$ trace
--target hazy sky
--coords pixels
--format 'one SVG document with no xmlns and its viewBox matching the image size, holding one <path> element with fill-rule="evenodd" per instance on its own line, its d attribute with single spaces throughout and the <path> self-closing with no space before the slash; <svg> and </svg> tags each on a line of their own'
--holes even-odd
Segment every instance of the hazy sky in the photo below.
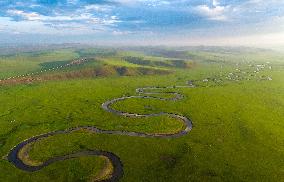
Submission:
<svg viewBox="0 0 284 182">
<path fill-rule="evenodd" d="M 284 45 L 284 0 L 0 0 L 0 43 L 7 43 L 11 42 L 16 43 L 26 42 L 31 43 L 52 43 L 75 42 L 105 44 L 154 44 L 187 45 L 203 44 L 214 45 L 255 45 L 260 46 L 271 45 L 275 46 L 280 45 Z"/>
</svg>

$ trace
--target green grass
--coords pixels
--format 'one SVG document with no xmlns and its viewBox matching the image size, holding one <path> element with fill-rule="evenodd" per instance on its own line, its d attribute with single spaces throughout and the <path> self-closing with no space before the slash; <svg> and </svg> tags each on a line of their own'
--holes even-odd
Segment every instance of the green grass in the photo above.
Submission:
<svg viewBox="0 0 284 182">
<path fill-rule="evenodd" d="M 25 74 L 31 72 L 37 71 L 43 68 L 47 68 L 48 63 L 46 62 L 54 62 L 65 61 L 64 63 L 69 60 L 76 59 L 80 55 L 76 54 L 73 50 L 66 50 L 61 50 L 55 51 L 41 52 L 36 54 L 28 53 L 24 53 L 17 55 L 4 56 L 0 57 L 0 78 L 5 78 L 18 75 Z"/>
<path fill-rule="evenodd" d="M 256 79 L 249 81 L 244 80 L 239 82 L 226 81 L 226 84 L 200 83 L 206 87 L 167 89 L 167 91 L 177 91 L 185 95 L 184 99 L 177 101 L 161 101 L 153 99 L 130 99 L 116 103 L 112 107 L 124 111 L 138 113 L 169 112 L 185 115 L 193 120 L 193 129 L 188 135 L 174 139 L 147 138 L 89 133 L 85 130 L 63 135 L 58 135 L 37 141 L 29 153 L 31 158 L 37 161 L 43 161 L 55 156 L 67 154 L 86 149 L 98 149 L 112 152 L 120 157 L 124 167 L 124 175 L 121 181 L 255 181 L 283 181 L 284 169 L 284 82 L 284 70 L 279 66 L 272 70 L 266 70 L 263 74 L 271 76 L 273 81 L 260 81 Z M 233 63 L 209 63 L 205 61 L 190 69 L 180 69 L 172 68 L 173 74 L 165 75 L 118 76 L 45 82 L 26 85 L 0 86 L 0 157 L 5 156 L 13 146 L 30 137 L 46 132 L 78 126 L 91 125 L 108 130 L 121 130 L 152 133 L 166 133 L 178 131 L 182 126 L 180 122 L 165 116 L 146 118 L 130 118 L 117 116 L 103 110 L 100 105 L 107 100 L 127 95 L 135 95 L 135 88 L 146 86 L 160 86 L 185 85 L 187 80 L 202 79 L 220 74 L 220 71 L 227 73 L 235 69 Z M 24 172 L 16 168 L 6 160 L 0 160 L 0 174 L 0 181 L 69 181 L 87 181 L 103 168 L 104 160 L 97 157 L 83 157 L 66 161 L 55 163 L 39 171 L 32 173 Z M 120 66 L 120 60 L 112 57 L 104 60 Z M 167 93 L 158 95 L 168 97 Z M 221 71 L 220 64 L 225 65 Z M 122 66 L 130 66 L 124 62 Z M 89 49 L 85 54 L 91 54 Z"/>
</svg>

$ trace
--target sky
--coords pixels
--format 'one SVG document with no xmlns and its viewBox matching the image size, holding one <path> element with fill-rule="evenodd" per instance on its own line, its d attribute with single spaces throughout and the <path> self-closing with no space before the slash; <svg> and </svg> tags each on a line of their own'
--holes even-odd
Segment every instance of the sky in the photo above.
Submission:
<svg viewBox="0 0 284 182">
<path fill-rule="evenodd" d="M 0 0 L 0 44 L 12 43 L 86 43 L 108 45 L 219 45 L 238 45 L 267 46 L 284 46 L 284 0 L 237 0 L 27 0 Z"/>
</svg>

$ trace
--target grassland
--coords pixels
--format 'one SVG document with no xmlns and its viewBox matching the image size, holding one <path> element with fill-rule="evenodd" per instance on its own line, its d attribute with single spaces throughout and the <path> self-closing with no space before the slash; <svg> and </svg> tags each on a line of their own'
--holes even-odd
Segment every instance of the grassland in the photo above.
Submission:
<svg viewBox="0 0 284 182">
<path fill-rule="evenodd" d="M 168 74 L 160 74 L 156 72 L 152 75 L 141 73 L 129 74 L 105 74 L 99 76 L 95 74 L 61 79 L 50 79 L 44 82 L 32 82 L 28 84 L 5 85 L 0 86 L 0 156 L 4 156 L 0 163 L 0 177 L 0 181 L 88 181 L 94 179 L 101 174 L 106 164 L 105 159 L 98 157 L 83 157 L 55 163 L 39 171 L 31 173 L 19 170 L 4 158 L 15 145 L 30 137 L 55 130 L 65 129 L 78 126 L 92 125 L 107 130 L 120 130 L 151 133 L 169 133 L 179 131 L 182 126 L 179 122 L 165 116 L 142 118 L 131 118 L 118 116 L 104 111 L 100 106 L 104 101 L 126 95 L 135 95 L 135 88 L 147 86 L 158 86 L 185 85 L 188 80 L 201 80 L 196 88 L 179 88 L 167 90 L 181 92 L 186 97 L 179 101 L 163 101 L 147 99 L 130 99 L 116 103 L 112 107 L 119 110 L 135 113 L 150 113 L 167 112 L 180 114 L 191 118 L 193 125 L 193 129 L 189 134 L 179 138 L 173 139 L 146 138 L 89 133 L 83 130 L 68 134 L 63 134 L 42 139 L 34 143 L 29 152 L 29 157 L 34 161 L 44 161 L 52 157 L 67 154 L 86 149 L 98 149 L 112 152 L 119 156 L 124 166 L 124 174 L 121 181 L 281 181 L 284 175 L 284 93 L 284 72 L 282 60 L 276 53 L 244 52 L 242 58 L 239 53 L 228 53 L 212 51 L 188 51 L 181 56 L 177 54 L 172 58 L 158 51 L 154 54 L 146 55 L 132 51 L 122 52 L 89 49 L 85 50 L 60 50 L 54 53 L 35 54 L 33 59 L 27 58 L 20 62 L 12 56 L 6 57 L 0 60 L 0 74 L 4 77 L 39 70 L 50 65 L 59 65 L 58 61 L 67 61 L 80 57 L 96 58 L 87 64 L 46 73 L 45 75 L 63 74 L 86 69 L 97 69 L 102 66 L 113 67 L 123 67 L 128 70 L 140 68 L 167 70 Z M 247 80 L 247 74 L 240 81 L 225 79 L 226 75 L 236 71 L 236 63 L 240 69 L 252 72 L 255 68 L 248 67 L 249 64 L 262 64 L 269 61 L 273 69 L 267 69 Z M 186 67 L 175 66 L 168 60 L 178 60 L 189 61 L 191 66 L 194 61 L 194 66 Z M 129 56 L 147 60 L 145 65 L 128 62 L 124 58 Z M 217 83 L 212 81 L 204 82 L 204 78 L 223 78 L 223 82 Z M 272 80 L 261 80 L 261 75 L 270 76 Z M 158 61 L 166 63 L 158 65 L 152 62 Z M 169 97 L 166 93 L 159 96 Z"/>
<path fill-rule="evenodd" d="M 78 58 L 79 56 L 77 53 L 72 50 L 66 50 L 62 49 L 64 50 L 52 51 L 45 51 L 34 53 L 25 53 L 6 56 L 1 56 L 0 59 L 0 78 L 5 78 L 9 77 L 23 74 L 39 70 L 42 68 L 48 67 L 47 63 L 51 64 L 52 62 L 59 63 L 62 61 L 65 61 Z"/>
</svg>

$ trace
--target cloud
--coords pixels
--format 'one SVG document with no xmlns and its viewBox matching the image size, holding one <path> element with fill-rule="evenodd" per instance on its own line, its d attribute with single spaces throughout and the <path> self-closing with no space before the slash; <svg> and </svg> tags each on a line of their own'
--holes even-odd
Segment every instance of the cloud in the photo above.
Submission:
<svg viewBox="0 0 284 182">
<path fill-rule="evenodd" d="M 146 37 L 150 39 L 160 36 L 168 37 L 170 35 L 209 37 L 224 36 L 228 33 L 245 35 L 252 33 L 276 32 L 280 29 L 283 30 L 284 22 L 277 19 L 277 23 L 271 24 L 272 20 L 276 17 L 284 17 L 284 1 L 276 0 L 267 1 L 265 0 L 204 0 L 200 1 L 196 0 L 29 0 L 0 0 L 0 31 L 3 32 L 35 33 L 52 35 L 60 33 L 66 35 L 67 39 L 74 39 L 73 34 L 85 36 L 89 34 L 94 35 L 98 32 L 103 33 L 102 39 L 116 37 L 125 37 L 125 39 L 131 39 L 128 37 Z M 264 26 L 266 21 L 270 23 Z"/>
<path fill-rule="evenodd" d="M 221 21 L 227 21 L 228 19 L 228 15 L 227 17 L 226 13 L 230 7 L 231 6 L 220 6 L 220 4 L 218 0 L 213 0 L 212 5 L 212 7 L 211 7 L 208 5 L 198 5 L 196 8 L 197 13 L 202 16 L 205 17 L 210 20 Z"/>
<path fill-rule="evenodd" d="M 219 6 L 219 4 L 220 4 L 218 0 L 213 0 L 213 2 L 212 3 L 214 7 Z"/>
<path fill-rule="evenodd" d="M 127 35 L 132 34 L 135 32 L 127 31 L 114 30 L 112 33 L 114 35 Z"/>
<path fill-rule="evenodd" d="M 25 12 L 21 10 L 8 10 L 7 13 L 12 15 L 19 16 L 26 20 L 33 21 L 40 20 L 40 16 L 39 14 L 35 12 L 30 12 L 32 13 Z"/>
<path fill-rule="evenodd" d="M 107 12 L 111 11 L 111 7 L 107 5 L 97 5 L 94 4 L 90 5 L 86 5 L 84 8 L 85 10 L 89 12 L 93 11 L 98 12 Z"/>
<path fill-rule="evenodd" d="M 81 9 L 80 8 L 72 11 L 68 11 L 54 10 L 53 14 L 44 15 L 37 12 L 31 12 L 22 10 L 14 9 L 10 9 L 6 11 L 7 15 L 12 21 L 19 22 L 23 22 L 31 25 L 28 21 L 34 21 L 39 22 L 43 24 L 43 26 L 47 26 L 52 28 L 56 28 L 57 30 L 62 29 L 79 30 L 78 26 L 79 27 L 85 27 L 85 29 L 93 30 L 94 29 L 104 29 L 103 26 L 112 26 L 117 23 L 121 22 L 118 17 L 110 12 L 106 13 L 99 5 L 89 5 Z M 104 12 L 98 12 L 99 9 Z M 91 11 L 93 10 L 97 10 L 96 12 Z M 75 3 L 74 0 L 71 2 Z M 104 6 L 106 5 L 101 5 Z"/>
<path fill-rule="evenodd" d="M 48 34 L 46 35 L 55 34 L 64 34 L 68 35 L 79 34 L 92 34 L 100 32 L 112 32 L 111 27 L 114 27 L 116 23 L 122 22 L 116 15 L 108 15 L 104 13 L 103 15 L 96 15 L 83 9 L 78 10 L 71 12 L 59 12 L 52 15 L 43 15 L 36 12 L 31 12 L 15 9 L 6 10 L 7 16 L 3 17 L 0 16 L 0 24 L 2 25 L 7 24 L 6 29 L 0 30 L 2 32 L 17 32 L 25 34 L 25 33 L 29 33 Z"/>
<path fill-rule="evenodd" d="M 70 4 L 77 4 L 78 2 L 78 0 L 67 0 L 67 3 Z"/>
</svg>

